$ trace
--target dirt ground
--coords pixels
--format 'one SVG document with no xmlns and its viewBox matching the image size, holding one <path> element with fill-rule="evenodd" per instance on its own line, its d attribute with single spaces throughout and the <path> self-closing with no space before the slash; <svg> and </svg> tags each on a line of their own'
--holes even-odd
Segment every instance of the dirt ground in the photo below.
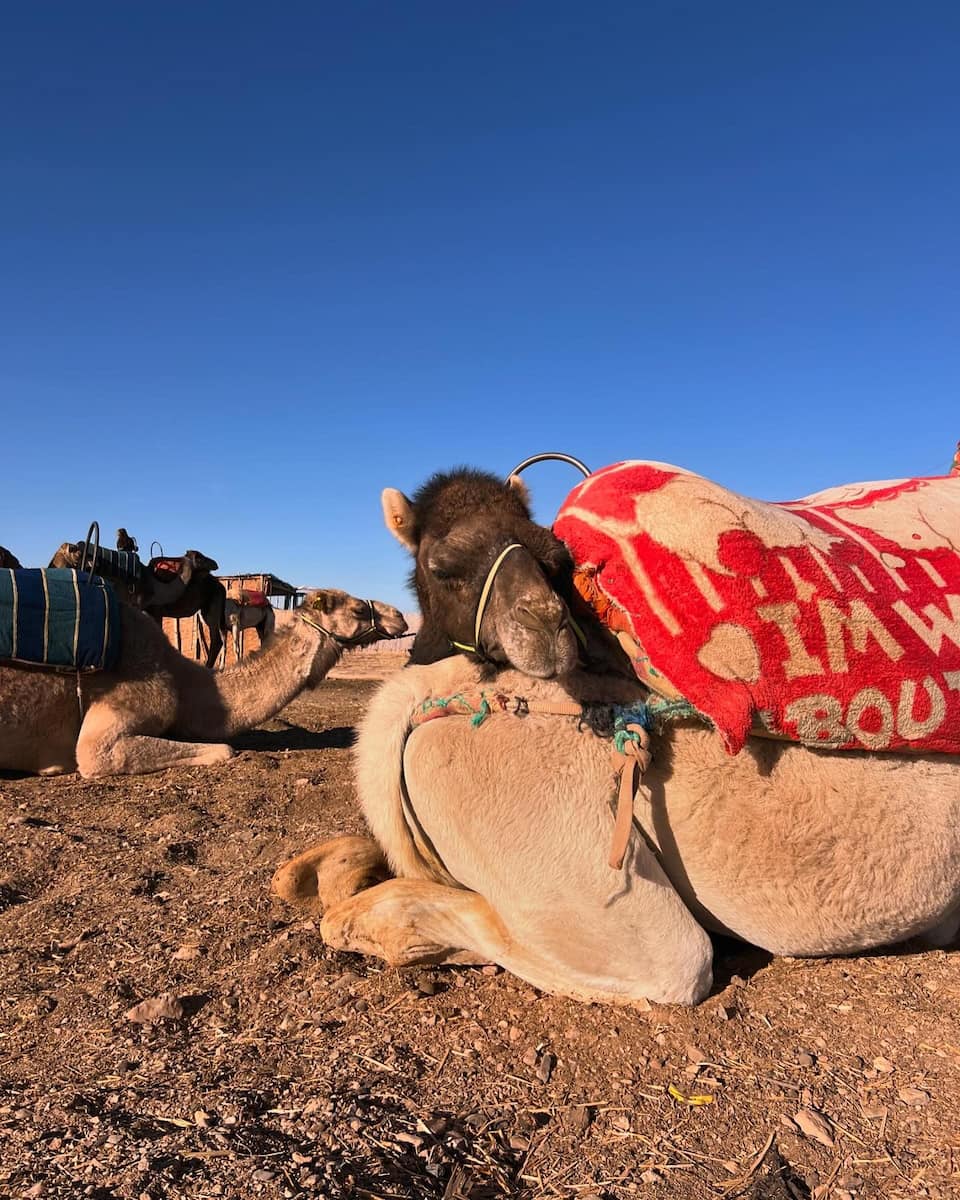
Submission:
<svg viewBox="0 0 960 1200">
<path fill-rule="evenodd" d="M 586 1200 L 629 1197 L 942 1197 L 960 1195 L 960 955 L 911 947 L 847 960 L 778 960 L 734 942 L 717 943 L 716 992 L 696 1010 L 600 1008 L 553 998 L 494 968 L 400 971 L 323 948 L 316 927 L 270 900 L 269 881 L 277 865 L 320 839 L 362 829 L 351 781 L 349 749 L 356 723 L 389 660 L 357 655 L 322 686 L 237 743 L 239 756 L 221 767 L 102 782 L 0 777 L 0 810 L 5 831 L 0 865 L 0 1197 L 419 1197 L 553 1196 Z M 133 1005 L 165 996 L 169 1017 L 131 1021 Z"/>
</svg>

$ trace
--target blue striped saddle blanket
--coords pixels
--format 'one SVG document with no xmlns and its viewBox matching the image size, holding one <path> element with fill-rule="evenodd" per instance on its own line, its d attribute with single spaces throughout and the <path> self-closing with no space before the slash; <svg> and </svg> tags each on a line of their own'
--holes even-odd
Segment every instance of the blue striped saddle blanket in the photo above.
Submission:
<svg viewBox="0 0 960 1200">
<path fill-rule="evenodd" d="M 98 576 L 79 575 L 76 570 L 56 568 L 0 569 L 0 659 L 64 669 L 85 670 L 109 669 L 115 665 L 120 651 L 120 626 L 119 603 L 111 585 Z"/>
<path fill-rule="evenodd" d="M 95 571 L 106 576 L 111 579 L 119 579 L 125 582 L 138 583 L 143 575 L 143 563 L 135 552 L 113 550 L 108 548 L 99 547 L 92 567 Z M 77 544 L 82 548 L 83 541 Z"/>
</svg>

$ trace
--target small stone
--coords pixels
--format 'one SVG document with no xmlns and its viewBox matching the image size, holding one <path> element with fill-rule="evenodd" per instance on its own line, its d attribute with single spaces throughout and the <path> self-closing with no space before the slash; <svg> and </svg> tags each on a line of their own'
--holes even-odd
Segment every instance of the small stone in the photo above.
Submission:
<svg viewBox="0 0 960 1200">
<path fill-rule="evenodd" d="M 434 978 L 426 974 L 422 974 L 417 977 L 416 982 L 417 993 L 423 996 L 434 996 L 437 992 L 437 984 Z"/>
<path fill-rule="evenodd" d="M 500 971 L 500 967 L 495 964 L 489 964 L 482 967 L 481 973 L 486 976 L 496 976 Z"/>
<path fill-rule="evenodd" d="M 180 961 L 186 961 L 196 959 L 202 951 L 198 943 L 184 943 L 171 955 L 172 959 Z"/>
<path fill-rule="evenodd" d="M 787 1114 L 782 1114 L 780 1118 L 780 1124 L 793 1133 L 799 1133 L 800 1131 L 798 1125 Z"/>
<path fill-rule="evenodd" d="M 817 1061 L 814 1055 L 803 1051 L 797 1053 L 796 1058 L 797 1064 L 803 1068 L 811 1068 L 815 1066 Z"/>
<path fill-rule="evenodd" d="M 311 1155 L 303 1154 L 299 1152 L 293 1152 L 291 1156 L 294 1163 L 298 1165 L 307 1165 L 312 1163 L 313 1159 Z"/>
<path fill-rule="evenodd" d="M 538 1054 L 536 1048 L 531 1048 L 526 1051 L 522 1057 L 523 1064 L 532 1067 L 536 1067 L 538 1060 Z"/>
<path fill-rule="evenodd" d="M 817 1110 L 810 1108 L 802 1108 L 794 1115 L 794 1121 L 805 1136 L 829 1148 L 834 1148 L 833 1126 L 825 1116 Z"/>
<path fill-rule="evenodd" d="M 650 1184 L 659 1184 L 662 1180 L 662 1175 L 655 1168 L 650 1168 L 641 1173 L 640 1178 L 643 1183 Z"/>
<path fill-rule="evenodd" d="M 197 1110 L 194 1114 L 194 1121 L 197 1126 L 204 1128 L 211 1126 L 212 1118 L 211 1114 L 203 1110 Z"/>
<path fill-rule="evenodd" d="M 329 984 L 330 989 L 345 989 L 359 982 L 360 977 L 355 972 L 347 971 L 338 977 Z"/>
<path fill-rule="evenodd" d="M 931 1097 L 929 1092 L 915 1087 L 901 1087 L 898 1092 L 899 1099 L 905 1104 L 917 1107 L 921 1107 L 929 1104 Z"/>
<path fill-rule="evenodd" d="M 875 1070 L 881 1074 L 889 1074 L 896 1070 L 892 1061 L 881 1056 L 874 1058 L 872 1066 Z"/>
<path fill-rule="evenodd" d="M 543 1084 L 549 1083 L 557 1062 L 556 1056 L 551 1053 L 547 1052 L 543 1054 L 537 1069 L 537 1076 Z"/>
<path fill-rule="evenodd" d="M 266 1168 L 262 1168 L 255 1170 L 252 1174 L 252 1178 L 257 1181 L 267 1182 L 276 1178 L 277 1172 Z"/>
<path fill-rule="evenodd" d="M 165 1019 L 176 1020 L 182 1020 L 185 1014 L 184 1007 L 180 999 L 172 993 L 164 993 L 158 996 L 143 1001 L 126 1012 L 126 1019 L 134 1023 L 147 1024 Z"/>
</svg>

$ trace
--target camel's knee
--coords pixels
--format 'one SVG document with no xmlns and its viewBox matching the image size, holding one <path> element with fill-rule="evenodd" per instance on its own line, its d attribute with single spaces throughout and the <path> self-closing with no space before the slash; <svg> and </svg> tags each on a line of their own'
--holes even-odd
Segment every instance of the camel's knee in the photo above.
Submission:
<svg viewBox="0 0 960 1200">
<path fill-rule="evenodd" d="M 344 836 L 321 844 L 301 854 L 278 869 L 271 883 L 271 891 L 286 903 L 315 912 L 323 911 L 389 878 L 389 871 L 382 852 L 372 839 L 355 836 Z"/>
</svg>

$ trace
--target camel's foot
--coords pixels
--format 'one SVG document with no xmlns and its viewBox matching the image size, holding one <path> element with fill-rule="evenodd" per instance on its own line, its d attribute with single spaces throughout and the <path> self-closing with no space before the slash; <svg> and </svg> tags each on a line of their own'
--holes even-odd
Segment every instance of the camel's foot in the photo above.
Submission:
<svg viewBox="0 0 960 1200">
<path fill-rule="evenodd" d="M 494 960 L 484 947 L 484 941 L 499 944 L 502 940 L 499 923 L 486 901 L 474 893 L 431 882 L 418 880 L 391 879 L 340 902 L 328 911 L 321 924 L 320 931 L 324 941 L 333 948 L 378 957 L 395 966 L 423 964 L 480 965 Z"/>
<path fill-rule="evenodd" d="M 372 839 L 358 836 L 343 836 L 313 847 L 277 869 L 271 884 L 271 891 L 287 903 L 312 913 L 319 913 L 389 878 L 390 872 L 382 852 Z"/>
</svg>

